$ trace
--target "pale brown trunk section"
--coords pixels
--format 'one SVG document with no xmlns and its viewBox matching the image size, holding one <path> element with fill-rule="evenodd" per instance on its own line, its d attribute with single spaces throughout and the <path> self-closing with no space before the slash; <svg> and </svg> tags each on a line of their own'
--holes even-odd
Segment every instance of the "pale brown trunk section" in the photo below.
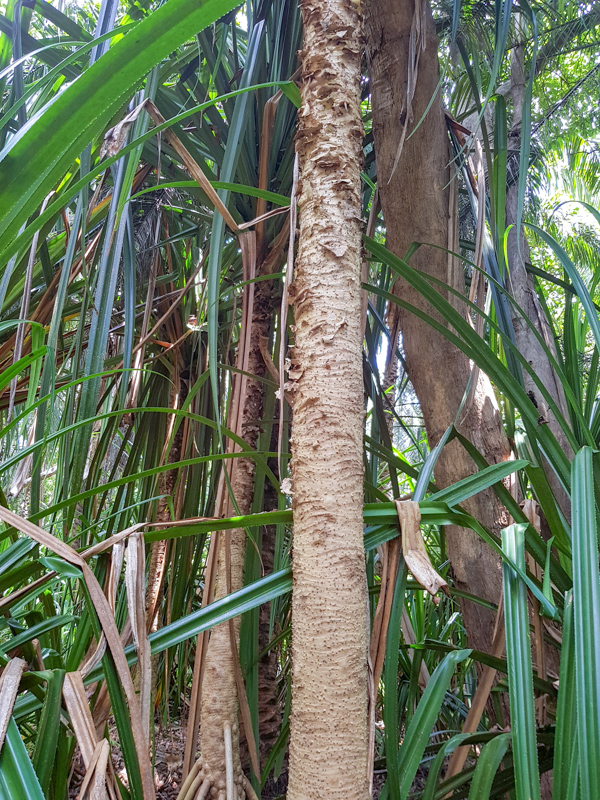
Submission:
<svg viewBox="0 0 600 800">
<path fill-rule="evenodd" d="M 168 546 L 168 540 L 163 540 L 152 543 L 148 571 L 148 584 L 146 594 L 146 612 L 148 631 L 155 631 L 158 627 L 159 610 L 163 595 L 164 578 Z M 161 473 L 159 484 L 159 489 L 161 496 L 158 502 L 156 521 L 166 523 L 172 520 L 168 500 L 169 496 L 175 502 L 174 494 L 178 470 L 174 469 Z M 183 440 L 184 425 L 182 421 L 173 440 L 168 457 L 168 463 L 178 463 L 181 459 Z M 172 390 L 170 402 L 172 409 L 180 409 L 187 395 L 187 386 L 179 377 L 179 369 L 176 370 L 176 378 L 179 385 L 179 391 Z M 172 417 L 172 423 L 167 425 L 166 440 L 171 436 L 172 425 L 177 424 Z"/>
<path fill-rule="evenodd" d="M 410 36 L 415 6 L 413 0 L 390 3 L 385 0 L 369 0 L 367 16 L 368 55 L 370 66 L 373 118 L 379 192 L 386 225 L 388 249 L 403 258 L 414 240 L 448 248 L 453 225 L 449 144 L 439 92 L 415 136 L 405 139 L 400 159 L 393 172 L 404 122 L 409 125 L 408 136 L 422 117 L 438 86 L 437 38 L 429 7 L 421 21 L 426 48 L 420 55 L 411 121 L 406 119 L 405 109 Z M 454 423 L 471 371 L 468 359 L 450 342 L 412 314 L 402 311 L 400 325 L 409 375 L 418 396 L 431 447 L 437 443 L 447 427 Z M 501 591 L 500 558 L 475 534 L 465 529 L 451 528 L 447 530 L 447 544 L 456 586 L 497 604 Z M 474 399 L 459 428 L 491 463 L 506 460 L 510 455 L 490 381 L 480 374 Z M 462 266 L 441 251 L 422 246 L 411 259 L 411 265 L 463 290 Z M 444 448 L 435 468 L 436 484 L 442 488 L 476 471 L 473 463 L 459 443 L 454 442 Z M 488 651 L 491 643 L 494 615 L 477 604 L 466 602 L 460 603 L 471 646 Z M 481 522 L 496 532 L 508 522 L 508 514 L 490 490 L 465 505 Z M 393 292 L 432 315 L 431 306 L 403 281 L 397 281 Z"/>
<path fill-rule="evenodd" d="M 212 630 L 209 641 L 201 697 L 201 755 L 203 775 L 211 782 L 211 797 L 224 797 L 226 785 L 224 729 L 225 723 L 231 726 L 234 777 L 239 797 L 244 797 L 244 781 L 240 761 L 239 734 L 239 702 L 235 672 L 238 655 L 240 618 L 234 620 L 234 648 L 232 644 L 229 622 L 218 625 Z M 215 600 L 242 588 L 246 533 L 243 528 L 219 534 L 219 543 Z M 271 281 L 261 281 L 256 286 L 246 371 L 257 378 L 264 377 L 266 369 L 260 350 L 261 340 L 267 337 L 271 326 Z M 263 397 L 263 382 L 246 376 L 242 399 L 242 428 L 239 432 L 250 447 L 255 449 L 260 431 L 259 422 L 262 413 Z M 232 488 L 240 514 L 244 515 L 250 512 L 254 489 L 254 459 L 236 459 L 234 463 Z M 230 504 L 229 514 L 237 513 Z"/>
<path fill-rule="evenodd" d="M 212 630 L 209 642 L 201 698 L 201 755 L 204 773 L 211 783 L 211 797 L 225 797 L 226 779 L 224 726 L 227 722 L 231 726 L 234 775 L 239 796 L 244 797 L 242 782 L 243 776 L 240 763 L 239 742 L 239 702 L 236 684 L 234 659 L 237 655 L 240 620 L 238 616 L 234 621 L 236 651 L 234 656 L 230 635 L 229 623 L 223 623 Z M 227 536 L 229 537 L 231 590 L 235 590 L 243 586 L 243 569 L 246 532 L 240 529 L 219 536 L 218 577 L 215 600 L 229 594 L 226 582 L 226 560 Z"/>
<path fill-rule="evenodd" d="M 302 1 L 304 32 L 302 103 L 297 143 L 301 172 L 300 216 L 301 222 L 298 263 L 292 291 L 296 326 L 291 379 L 295 385 L 292 453 L 294 526 L 292 618 L 292 706 L 288 800 L 366 800 L 369 793 L 367 773 L 367 602 L 362 519 L 363 489 L 362 447 L 363 435 L 360 178 L 362 139 L 359 86 L 361 54 L 360 5 L 350 0 Z"/>
<path fill-rule="evenodd" d="M 281 730 L 282 716 L 282 705 L 280 700 L 278 646 L 267 650 L 273 637 L 281 631 L 277 628 L 271 635 L 271 603 L 265 603 L 259 607 L 258 640 L 258 653 L 266 651 L 258 663 L 258 747 L 261 770 L 263 769 Z M 273 572 L 275 551 L 276 526 L 264 526 L 260 547 L 262 570 L 265 576 Z M 270 482 L 264 486 L 263 511 L 273 511 L 278 509 L 277 492 Z M 243 730 L 240 740 L 242 768 L 247 771 L 251 765 L 247 742 Z M 272 429 L 271 452 L 277 452 L 277 424 Z M 268 465 L 277 475 L 277 466 L 276 459 L 269 459 Z M 264 789 L 269 792 L 269 782 Z"/>
</svg>

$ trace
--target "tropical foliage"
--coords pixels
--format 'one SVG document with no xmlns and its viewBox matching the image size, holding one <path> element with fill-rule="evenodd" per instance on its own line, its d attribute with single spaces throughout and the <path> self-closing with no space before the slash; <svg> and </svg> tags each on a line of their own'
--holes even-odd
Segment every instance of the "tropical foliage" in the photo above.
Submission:
<svg viewBox="0 0 600 800">
<path fill-rule="evenodd" d="M 284 795 L 291 693 L 290 616 L 292 518 L 288 472 L 291 415 L 285 375 L 294 322 L 287 295 L 293 267 L 297 181 L 294 172 L 301 20 L 293 0 L 147 2 L 68 5 L 6 0 L 0 16 L 0 473 L 0 609 L 0 797 L 154 796 L 154 727 L 188 726 L 188 742 L 195 742 L 199 676 L 193 671 L 203 632 L 241 615 L 239 653 L 247 774 L 257 795 Z M 439 89 L 447 106 L 459 198 L 460 252 L 467 285 L 487 285 L 484 302 L 474 294 L 454 298 L 385 247 L 385 228 L 379 212 L 368 78 L 363 84 L 365 263 L 365 546 L 371 617 L 373 787 L 381 798 L 503 797 L 600 798 L 600 585 L 597 532 L 600 428 L 599 207 L 598 110 L 598 5 L 505 3 L 434 3 L 442 69 Z M 490 465 L 454 426 L 431 451 L 407 373 L 386 385 L 384 363 L 396 344 L 387 324 L 392 306 L 422 314 L 392 291 L 397 275 L 429 301 L 427 319 L 492 380 L 516 460 Z M 447 556 L 445 530 L 450 524 L 473 529 L 503 560 L 503 595 L 497 602 L 493 653 L 470 649 Z M 506 196 L 512 185 L 518 193 L 517 227 L 550 339 L 513 299 L 507 251 Z M 217 532 L 242 529 L 247 537 L 243 588 L 212 602 L 211 544 Z M 562 407 L 515 345 L 514 316 L 520 317 L 551 363 L 565 397 Z M 469 451 L 479 471 L 445 489 L 434 484 L 439 449 L 455 438 Z M 262 315 L 263 400 L 259 419 L 242 414 L 256 312 Z M 464 501 L 491 486 L 514 520 L 499 536 L 461 508 Z M 253 493 L 250 513 L 241 513 L 231 488 L 232 462 L 252 460 Z M 412 546 L 449 588 L 439 599 L 424 591 Z M 518 51 L 526 77 L 517 133 L 510 75 Z M 418 502 L 420 524 L 410 537 L 394 500 Z M 194 748 L 184 756 L 183 797 L 195 797 Z M 544 785 L 552 770 L 553 795 Z"/>
</svg>

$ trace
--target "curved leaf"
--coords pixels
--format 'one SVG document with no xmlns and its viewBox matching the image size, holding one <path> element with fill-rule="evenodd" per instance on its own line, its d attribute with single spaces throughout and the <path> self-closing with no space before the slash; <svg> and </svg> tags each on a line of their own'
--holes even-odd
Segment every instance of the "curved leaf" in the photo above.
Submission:
<svg viewBox="0 0 600 800">
<path fill-rule="evenodd" d="M 0 184 L 3 188 L 0 197 L 0 251 L 4 249 L 34 209 L 55 186 L 85 147 L 99 136 L 111 119 L 125 104 L 150 70 L 178 46 L 235 7 L 237 0 L 169 0 L 141 21 L 101 57 L 61 94 L 50 102 L 43 111 L 13 137 L 1 155 L 0 166 Z"/>
</svg>

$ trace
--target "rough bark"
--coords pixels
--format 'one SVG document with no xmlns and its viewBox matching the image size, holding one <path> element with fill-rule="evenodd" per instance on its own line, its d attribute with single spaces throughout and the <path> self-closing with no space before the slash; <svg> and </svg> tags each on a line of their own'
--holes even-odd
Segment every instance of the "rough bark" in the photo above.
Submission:
<svg viewBox="0 0 600 800">
<path fill-rule="evenodd" d="M 259 760 L 262 771 L 281 731 L 282 717 L 282 706 L 280 698 L 278 646 L 267 650 L 274 635 L 280 633 L 278 628 L 271 635 L 271 602 L 260 605 L 258 628 L 258 653 L 266 651 L 258 663 L 258 740 Z M 269 526 L 264 527 L 260 541 L 260 549 L 263 574 L 273 573 L 276 537 L 276 526 Z M 264 487 L 263 511 L 274 511 L 278 509 L 278 494 L 272 484 L 266 483 Z M 242 769 L 249 770 L 250 760 L 247 741 L 242 730 L 240 744 Z M 277 452 L 278 429 L 276 424 L 272 428 L 271 452 Z M 269 459 L 268 466 L 277 474 L 277 459 Z M 268 792 L 270 787 L 268 782 L 264 789 Z"/>
<path fill-rule="evenodd" d="M 259 660 L 258 671 L 258 707 L 259 755 L 262 770 L 280 733 L 282 720 L 282 708 L 280 700 L 279 679 L 278 648 L 272 648 Z M 273 571 L 275 543 L 275 526 L 268 526 L 263 534 L 261 552 L 264 571 L 268 574 Z M 259 635 L 258 646 L 259 652 L 263 651 L 269 646 L 271 639 L 270 631 L 271 613 L 271 607 L 268 603 L 261 606 L 259 612 Z"/>
<path fill-rule="evenodd" d="M 158 626 L 158 616 L 163 594 L 163 585 L 168 547 L 168 539 L 152 543 L 148 571 L 148 584 L 146 594 L 146 608 L 147 626 L 149 632 L 156 630 Z M 174 495 L 178 469 L 174 469 L 161 473 L 159 484 L 160 498 L 158 503 L 156 522 L 171 522 L 171 515 L 168 498 L 175 500 Z M 183 440 L 184 424 L 180 423 L 172 443 L 168 456 L 168 464 L 178 463 L 181 459 Z M 179 378 L 179 369 L 177 371 L 178 392 L 173 386 L 170 399 L 170 407 L 174 409 L 180 409 L 185 401 L 188 389 L 185 381 Z M 171 436 L 172 424 L 167 425 L 166 439 Z"/>
<path fill-rule="evenodd" d="M 239 740 L 239 700 L 236 684 L 234 659 L 238 657 L 240 617 L 234 620 L 235 651 L 232 646 L 229 622 L 218 625 L 212 630 L 208 646 L 201 696 L 201 751 L 202 773 L 210 785 L 210 796 L 220 800 L 226 796 L 226 770 L 224 726 L 229 724 L 231 731 L 234 778 L 239 798 L 244 798 L 246 784 L 241 767 Z M 257 283 L 248 353 L 247 373 L 258 378 L 246 377 L 242 401 L 242 427 L 241 434 L 248 445 L 255 450 L 260 432 L 259 420 L 262 414 L 264 384 L 259 379 L 265 375 L 265 366 L 260 350 L 261 339 L 267 337 L 272 323 L 271 281 Z M 220 534 L 217 567 L 216 600 L 242 587 L 246 533 L 243 528 Z M 254 489 L 254 459 L 236 459 L 231 483 L 239 513 L 244 515 L 250 512 Z"/>
<path fill-rule="evenodd" d="M 233 771 L 239 797 L 244 797 L 243 782 L 239 746 L 239 703 L 235 675 L 234 657 L 237 658 L 237 650 L 239 643 L 239 617 L 234 620 L 236 651 L 234 655 L 230 635 L 229 623 L 223 623 L 212 630 L 209 642 L 201 698 L 201 757 L 203 774 L 210 782 L 210 796 L 222 800 L 226 797 L 226 766 L 224 728 L 227 723 L 231 728 Z M 218 577 L 215 595 L 216 601 L 229 593 L 226 580 L 226 547 L 230 548 L 230 561 L 231 591 L 243 585 L 243 569 L 246 533 L 242 528 L 229 533 L 229 544 L 225 536 L 221 536 L 218 557 Z M 248 513 L 246 508 L 241 513 Z"/>
<path fill-rule="evenodd" d="M 369 0 L 366 15 L 374 132 L 379 192 L 386 226 L 388 249 L 403 258 L 414 240 L 446 248 L 453 239 L 452 190 L 449 143 L 438 86 L 437 39 L 430 8 L 421 5 L 421 50 L 412 105 L 412 121 L 406 112 L 409 52 L 415 7 L 414 0 L 405 0 L 391 4 L 383 0 Z M 453 424 L 468 382 L 471 367 L 467 358 L 443 336 L 412 314 L 402 311 L 400 325 L 408 372 L 421 406 L 430 445 L 434 447 L 448 426 Z M 501 565 L 495 553 L 468 529 L 450 528 L 447 532 L 447 547 L 456 586 L 497 604 L 501 591 Z M 480 374 L 474 400 L 458 426 L 490 463 L 506 460 L 510 453 L 492 388 L 486 376 Z M 464 283 L 461 265 L 440 250 L 422 246 L 411 259 L 411 265 L 461 290 Z M 457 441 L 444 447 L 435 468 L 436 484 L 442 488 L 474 472 L 476 467 Z M 478 649 L 490 650 L 495 615 L 475 603 L 462 602 L 461 606 L 470 644 Z M 496 532 L 508 522 L 508 514 L 492 492 L 484 492 L 464 506 L 485 525 Z M 397 281 L 393 292 L 432 315 L 431 305 L 404 282 Z M 408 124 L 408 135 L 421 119 L 434 95 L 430 110 L 413 137 L 405 139 L 401 155 L 394 171 L 403 124 Z"/>
<path fill-rule="evenodd" d="M 367 773 L 367 603 L 362 514 L 363 494 L 362 442 L 363 436 L 360 198 L 362 135 L 359 86 L 361 54 L 360 5 L 350 0 L 303 1 L 304 49 L 302 56 L 302 104 L 297 142 L 301 173 L 299 255 L 292 291 L 296 329 L 290 378 L 294 386 L 292 457 L 294 523 L 292 618 L 292 703 L 288 800 L 365 800 L 369 793 Z"/>
</svg>

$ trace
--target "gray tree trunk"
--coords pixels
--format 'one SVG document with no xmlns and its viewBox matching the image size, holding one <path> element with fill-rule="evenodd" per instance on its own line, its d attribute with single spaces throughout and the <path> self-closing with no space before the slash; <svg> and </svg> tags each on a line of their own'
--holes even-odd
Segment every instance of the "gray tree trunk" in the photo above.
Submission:
<svg viewBox="0 0 600 800">
<path fill-rule="evenodd" d="M 414 240 L 451 249 L 456 239 L 448 136 L 439 92 L 438 43 L 430 8 L 424 5 L 416 20 L 414 0 L 402 0 L 391 4 L 385 0 L 369 0 L 366 15 L 374 133 L 379 193 L 387 232 L 387 247 L 402 259 Z M 437 444 L 447 427 L 454 422 L 470 376 L 469 359 L 444 337 L 414 315 L 400 311 L 400 327 L 409 376 L 418 397 L 431 447 Z M 447 534 L 447 547 L 456 587 L 497 604 L 501 593 L 500 558 L 473 532 L 460 528 L 449 528 Z M 474 398 L 458 428 L 492 464 L 511 457 L 494 393 L 487 377 L 480 373 Z M 411 265 L 463 291 L 464 287 L 462 265 L 442 251 L 422 246 L 411 259 Z M 454 442 L 444 447 L 434 470 L 437 486 L 445 487 L 476 471 L 475 465 L 460 444 Z M 473 602 L 460 602 L 470 644 L 477 649 L 490 650 L 494 620 L 493 613 Z M 507 512 L 492 491 L 477 495 L 464 505 L 476 518 L 496 533 L 510 521 Z M 393 292 L 433 316 L 431 305 L 402 280 L 397 280 Z M 415 82 L 409 87 L 409 52 L 420 53 Z M 431 107 L 414 136 L 408 137 L 434 97 Z M 399 160 L 397 156 L 404 124 L 409 128 Z M 412 89 L 412 116 L 407 105 L 407 92 Z"/>
</svg>

